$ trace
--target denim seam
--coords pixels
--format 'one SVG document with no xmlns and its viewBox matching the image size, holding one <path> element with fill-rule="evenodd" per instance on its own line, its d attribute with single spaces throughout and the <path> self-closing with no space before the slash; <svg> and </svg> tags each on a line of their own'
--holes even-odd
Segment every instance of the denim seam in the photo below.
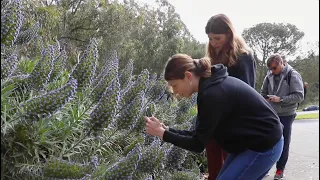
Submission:
<svg viewBox="0 0 320 180">
<path fill-rule="evenodd" d="M 276 161 L 272 159 L 272 155 L 274 154 L 275 146 L 274 148 L 273 146 L 272 151 L 269 156 L 269 158 L 274 164 Z"/>
<path fill-rule="evenodd" d="M 254 159 L 250 164 L 243 172 L 238 178 L 238 180 L 242 177 L 245 173 L 252 165 L 254 163 L 258 157 L 259 156 L 260 156 L 260 152 L 259 154 L 258 153 Z"/>
</svg>

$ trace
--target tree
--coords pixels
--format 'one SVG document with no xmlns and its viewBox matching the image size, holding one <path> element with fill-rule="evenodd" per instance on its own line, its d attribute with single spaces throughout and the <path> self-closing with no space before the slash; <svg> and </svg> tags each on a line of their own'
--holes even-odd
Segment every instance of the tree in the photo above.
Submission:
<svg viewBox="0 0 320 180">
<path fill-rule="evenodd" d="M 257 88 L 261 87 L 261 84 L 267 70 L 266 68 L 266 60 L 271 54 L 278 53 L 282 55 L 282 56 L 293 55 L 298 48 L 298 43 L 304 36 L 304 32 L 300 31 L 295 25 L 287 23 L 288 24 L 280 23 L 259 23 L 252 27 L 244 30 L 242 34 L 243 37 L 258 57 L 259 54 L 263 58 L 255 60 L 260 60 L 263 63 L 258 63 L 257 84 Z"/>
</svg>

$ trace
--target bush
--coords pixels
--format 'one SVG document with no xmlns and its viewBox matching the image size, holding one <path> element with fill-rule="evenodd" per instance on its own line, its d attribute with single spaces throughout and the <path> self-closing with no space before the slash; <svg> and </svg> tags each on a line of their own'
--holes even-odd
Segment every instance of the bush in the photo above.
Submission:
<svg viewBox="0 0 320 180">
<path fill-rule="evenodd" d="M 70 70 L 66 68 L 66 61 L 68 57 L 58 41 L 52 44 L 41 45 L 41 37 L 37 35 L 37 23 L 24 31 L 20 31 L 23 21 L 22 11 L 19 0 L 10 1 L 1 1 L 2 13 L 1 36 L 1 179 L 13 178 L 20 179 L 186 179 L 195 179 L 199 177 L 199 170 L 190 153 L 172 145 L 162 142 L 157 138 L 148 136 L 143 132 L 144 126 L 143 117 L 147 110 L 170 126 L 178 128 L 193 128 L 194 114 L 190 114 L 190 110 L 195 104 L 195 96 L 190 100 L 183 99 L 178 102 L 170 101 L 165 94 L 165 83 L 162 75 L 151 74 L 146 69 L 137 75 L 132 74 L 134 67 L 131 60 L 124 69 L 119 69 L 119 64 L 116 52 L 109 57 L 105 64 L 99 64 L 97 39 L 92 39 L 78 60 L 76 65 Z M 19 48 L 27 43 L 38 49 L 34 56 L 26 58 L 18 54 Z"/>
</svg>

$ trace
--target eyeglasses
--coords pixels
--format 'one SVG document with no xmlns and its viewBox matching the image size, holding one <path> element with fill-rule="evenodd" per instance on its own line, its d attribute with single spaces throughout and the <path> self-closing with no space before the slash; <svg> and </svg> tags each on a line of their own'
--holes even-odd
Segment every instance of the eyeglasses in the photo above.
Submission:
<svg viewBox="0 0 320 180">
<path fill-rule="evenodd" d="M 274 67 L 270 67 L 269 70 L 276 70 L 277 69 L 279 65 L 278 65 Z"/>
</svg>

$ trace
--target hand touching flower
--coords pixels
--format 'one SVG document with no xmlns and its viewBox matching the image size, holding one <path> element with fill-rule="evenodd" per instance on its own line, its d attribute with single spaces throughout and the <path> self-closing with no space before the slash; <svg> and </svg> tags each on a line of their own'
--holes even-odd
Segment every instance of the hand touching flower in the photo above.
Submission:
<svg viewBox="0 0 320 180">
<path fill-rule="evenodd" d="M 151 135 L 160 137 L 162 140 L 163 136 L 164 132 L 165 132 L 165 128 L 162 126 L 165 124 L 160 123 L 160 121 L 154 117 L 144 117 L 144 118 L 146 122 L 146 132 Z"/>
<path fill-rule="evenodd" d="M 162 127 L 166 130 L 169 130 L 169 126 L 164 125 L 166 124 L 160 123 Z"/>
</svg>

